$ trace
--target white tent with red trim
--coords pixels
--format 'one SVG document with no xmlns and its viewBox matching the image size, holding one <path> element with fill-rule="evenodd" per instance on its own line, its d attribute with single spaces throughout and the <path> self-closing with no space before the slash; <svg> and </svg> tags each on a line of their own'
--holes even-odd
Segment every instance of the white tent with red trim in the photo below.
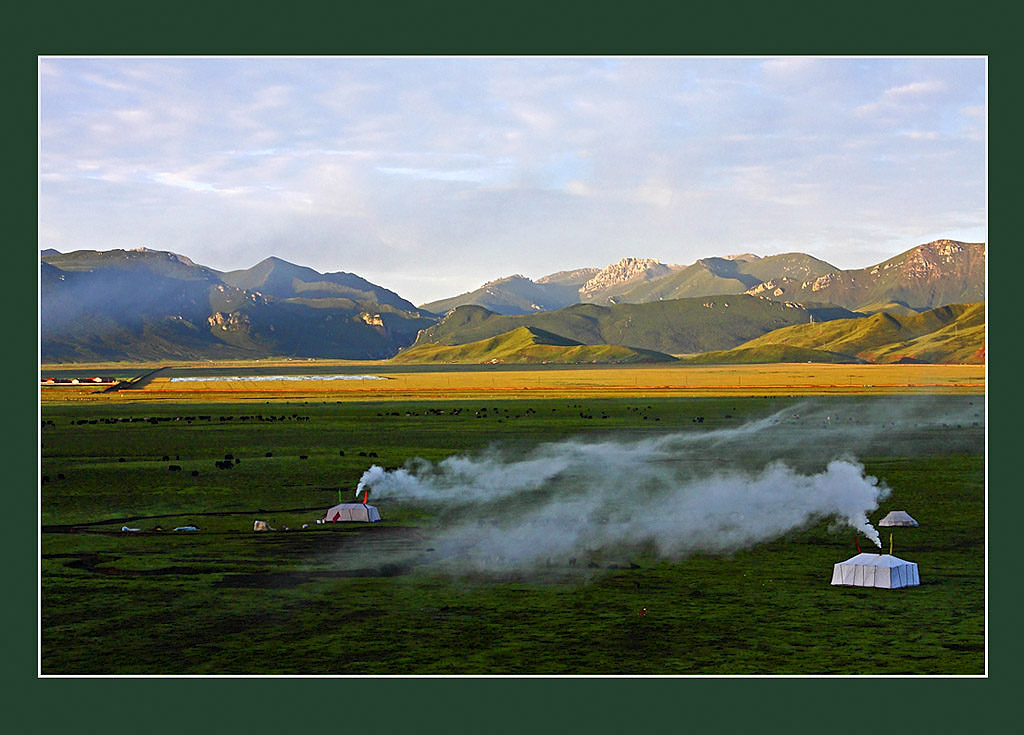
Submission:
<svg viewBox="0 0 1024 735">
<path fill-rule="evenodd" d="M 917 563 L 900 559 L 890 554 L 859 553 L 855 556 L 834 565 L 831 585 L 860 586 L 892 589 L 920 585 Z"/>
<path fill-rule="evenodd" d="M 323 519 L 324 522 L 376 522 L 381 520 L 378 509 L 374 506 L 363 503 L 340 503 L 328 509 Z"/>
</svg>

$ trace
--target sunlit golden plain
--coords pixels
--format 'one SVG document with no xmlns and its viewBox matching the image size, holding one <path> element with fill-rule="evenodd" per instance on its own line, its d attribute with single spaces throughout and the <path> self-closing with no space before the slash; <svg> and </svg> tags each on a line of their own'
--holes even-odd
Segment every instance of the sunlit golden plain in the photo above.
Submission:
<svg viewBox="0 0 1024 735">
<path fill-rule="evenodd" d="M 258 382 L 218 379 L 178 382 L 165 375 L 157 375 L 138 389 L 104 393 L 89 389 L 43 387 L 41 400 L 228 400 L 251 399 L 381 400 L 474 398 L 489 395 L 505 397 L 581 397 L 878 394 L 893 393 L 983 393 L 985 389 L 984 365 L 793 365 L 652 367 L 644 366 L 587 367 L 555 369 L 373 372 L 378 363 L 365 365 L 365 373 L 383 378 L 374 380 L 262 380 Z M 217 366 L 239 368 L 239 375 L 246 375 L 243 362 Z"/>
</svg>

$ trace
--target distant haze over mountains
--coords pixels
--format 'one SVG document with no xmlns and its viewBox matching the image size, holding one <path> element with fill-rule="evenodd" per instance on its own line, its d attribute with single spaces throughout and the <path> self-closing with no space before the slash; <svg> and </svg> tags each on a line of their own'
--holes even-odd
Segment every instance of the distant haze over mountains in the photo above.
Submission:
<svg viewBox="0 0 1024 735">
<path fill-rule="evenodd" d="M 272 256 L 247 269 L 221 272 L 196 263 L 184 255 L 148 249 L 41 253 L 41 358 L 45 362 L 243 358 L 282 356 L 363 359 L 389 358 L 412 344 L 467 344 L 515 331 L 515 336 L 499 340 L 503 356 L 518 347 L 524 354 L 550 356 L 561 349 L 606 360 L 658 359 L 656 355 L 728 350 L 783 326 L 861 317 L 876 312 L 905 316 L 947 305 L 985 300 L 985 245 L 941 240 L 921 245 L 875 266 L 846 271 L 799 252 L 762 257 L 750 254 L 703 258 L 690 265 L 667 265 L 653 259 L 629 257 L 604 267 L 563 271 L 533 280 L 519 274 L 493 280 L 476 290 L 417 307 L 394 292 L 347 272 L 322 273 Z M 431 362 L 455 353 L 464 357 L 487 352 L 480 345 L 454 352 L 432 351 Z M 593 345 L 614 345 L 632 352 L 581 350 Z M 965 343 L 958 354 L 975 349 Z M 807 349 L 795 343 L 789 351 Z"/>
<path fill-rule="evenodd" d="M 174 253 L 140 250 L 89 251 L 44 255 L 41 264 L 41 357 L 45 361 L 200 359 L 237 359 L 277 356 L 371 359 L 387 358 L 413 341 L 419 330 L 431 325 L 435 320 L 392 292 L 350 273 L 322 273 L 272 257 L 249 269 L 220 273 Z"/>
</svg>

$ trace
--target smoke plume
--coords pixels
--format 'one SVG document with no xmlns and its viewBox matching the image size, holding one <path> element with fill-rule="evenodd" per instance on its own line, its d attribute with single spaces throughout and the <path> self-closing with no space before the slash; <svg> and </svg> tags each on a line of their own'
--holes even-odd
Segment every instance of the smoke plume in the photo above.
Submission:
<svg viewBox="0 0 1024 735">
<path fill-rule="evenodd" d="M 925 441 L 932 430 L 966 418 L 922 409 L 900 418 L 894 408 L 891 413 L 839 411 L 835 405 L 802 404 L 730 429 L 681 431 L 634 440 L 614 438 L 597 441 L 572 439 L 544 444 L 519 454 L 498 448 L 432 463 L 417 458 L 392 471 L 373 465 L 362 476 L 356 494 L 369 489 L 375 499 L 430 504 L 438 525 L 435 548 L 473 567 L 484 569 L 503 565 L 519 569 L 605 550 L 642 548 L 666 558 L 681 558 L 697 552 L 726 553 L 780 537 L 788 532 L 827 519 L 856 530 L 881 547 L 880 536 L 867 517 L 890 492 L 885 483 L 867 474 L 853 452 L 878 442 Z"/>
</svg>

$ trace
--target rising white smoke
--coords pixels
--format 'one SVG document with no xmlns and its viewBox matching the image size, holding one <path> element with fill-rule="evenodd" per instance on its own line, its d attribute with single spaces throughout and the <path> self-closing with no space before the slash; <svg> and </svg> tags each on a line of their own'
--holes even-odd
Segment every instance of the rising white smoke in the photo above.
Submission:
<svg viewBox="0 0 1024 735">
<path fill-rule="evenodd" d="M 375 498 L 431 503 L 441 525 L 434 546 L 475 567 L 490 568 L 496 563 L 522 568 L 556 559 L 561 561 L 601 550 L 643 547 L 669 559 L 699 552 L 725 553 L 779 537 L 790 531 L 828 518 L 857 530 L 881 547 L 879 535 L 867 518 L 889 491 L 884 483 L 866 474 L 861 463 L 847 456 L 819 457 L 816 469 L 797 468 L 805 462 L 762 458 L 766 452 L 781 457 L 785 448 L 807 447 L 811 434 L 800 436 L 780 425 L 794 416 L 791 410 L 732 429 L 673 433 L 635 441 L 613 440 L 590 442 L 575 439 L 545 444 L 517 457 L 495 448 L 472 456 L 454 456 L 436 463 L 417 459 L 394 471 L 374 465 L 362 475 L 356 494 L 369 489 Z"/>
</svg>

